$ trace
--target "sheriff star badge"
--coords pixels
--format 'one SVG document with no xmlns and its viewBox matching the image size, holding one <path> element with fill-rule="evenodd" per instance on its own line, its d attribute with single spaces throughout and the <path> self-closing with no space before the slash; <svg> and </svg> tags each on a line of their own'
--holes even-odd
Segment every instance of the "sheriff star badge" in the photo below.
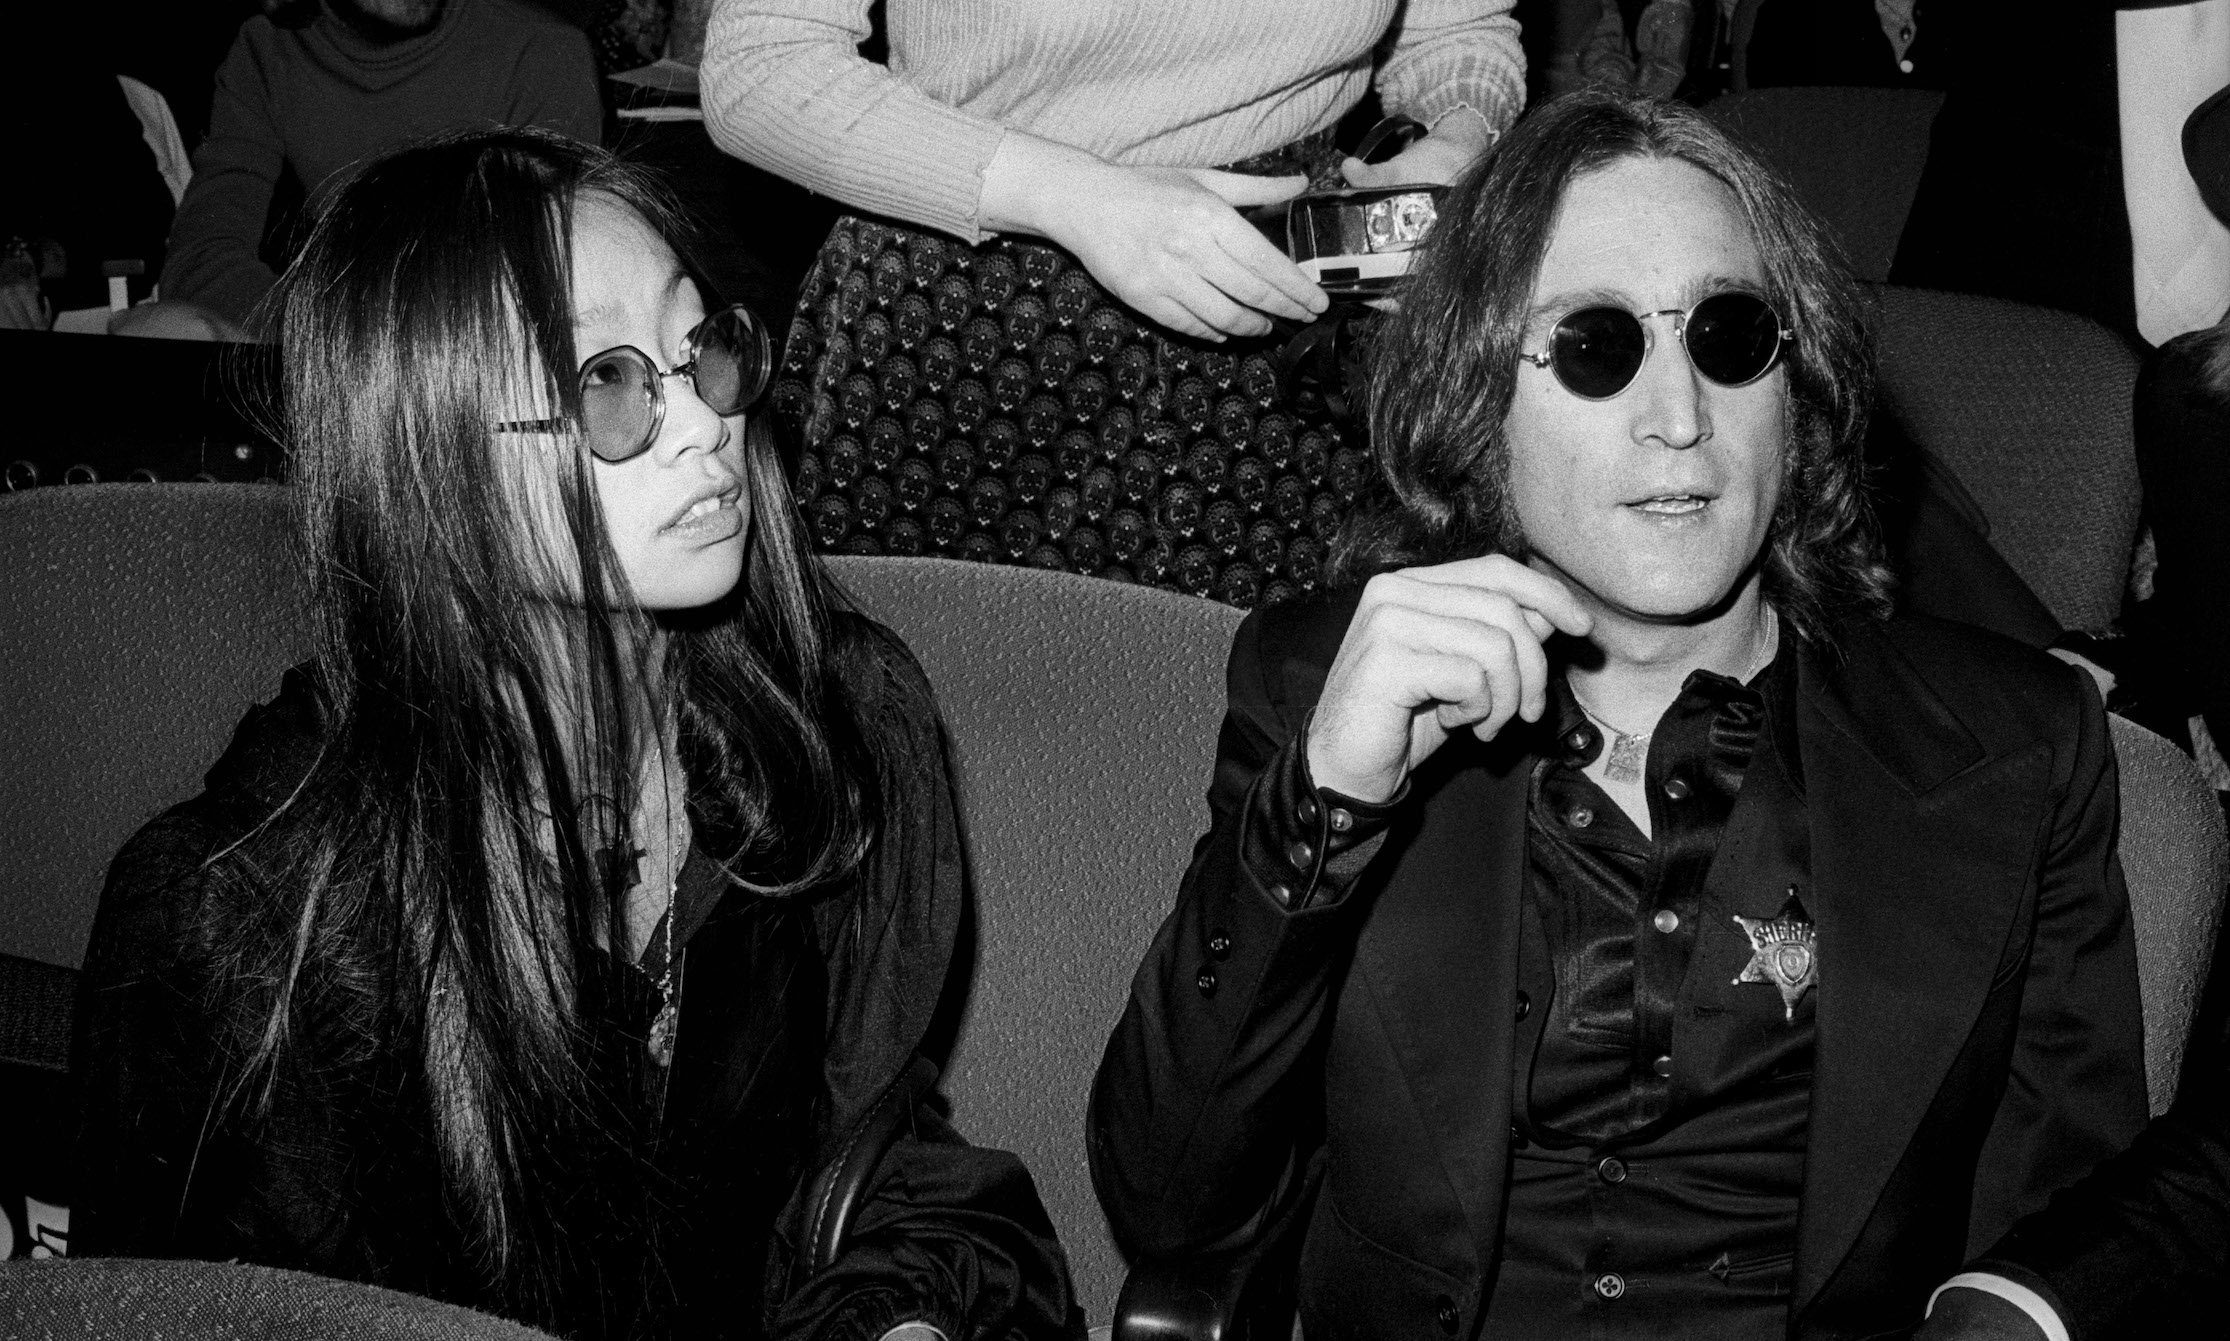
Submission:
<svg viewBox="0 0 2230 1341">
<path fill-rule="evenodd" d="M 1793 1022 L 1794 1009 L 1804 993 L 1816 985 L 1818 971 L 1815 929 L 1797 898 L 1797 889 L 1791 885 L 1788 900 L 1780 914 L 1770 920 L 1733 915 L 1733 919 L 1748 934 L 1753 950 L 1752 958 L 1735 980 L 1735 984 L 1769 982 L 1777 986 L 1784 1004 L 1785 1019 Z"/>
</svg>

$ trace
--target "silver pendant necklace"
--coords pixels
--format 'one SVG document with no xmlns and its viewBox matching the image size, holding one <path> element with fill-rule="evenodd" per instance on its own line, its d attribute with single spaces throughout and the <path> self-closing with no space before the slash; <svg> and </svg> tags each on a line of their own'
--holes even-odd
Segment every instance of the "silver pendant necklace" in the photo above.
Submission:
<svg viewBox="0 0 2230 1341">
<path fill-rule="evenodd" d="M 1638 783 L 1644 774 L 1652 732 L 1626 733 L 1598 714 L 1581 696 L 1567 674 L 1567 684 L 1584 715 L 1610 736 L 1610 744 L 1604 756 L 1604 777 L 1609 782 L 1625 785 Z M 1752 660 L 1736 681 L 1745 684 L 1772 659 L 1778 648 L 1778 616 L 1770 605 L 1764 606 L 1765 628 Z"/>
<path fill-rule="evenodd" d="M 661 1068 L 671 1067 L 678 1033 L 678 992 L 676 986 L 675 922 L 679 879 L 690 843 L 690 828 L 685 810 L 678 826 L 674 823 L 672 795 L 662 761 L 660 767 L 660 792 L 664 802 L 669 864 L 663 924 L 662 966 L 656 982 L 661 1002 L 651 1026 L 647 1045 L 651 1060 Z"/>
</svg>

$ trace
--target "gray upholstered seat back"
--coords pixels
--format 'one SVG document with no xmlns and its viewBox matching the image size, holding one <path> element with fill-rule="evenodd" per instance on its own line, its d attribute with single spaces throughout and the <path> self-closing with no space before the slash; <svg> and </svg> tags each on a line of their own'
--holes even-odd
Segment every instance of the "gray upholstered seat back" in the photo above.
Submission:
<svg viewBox="0 0 2230 1341">
<path fill-rule="evenodd" d="M 2135 465 L 2131 401 L 2139 361 L 2121 337 L 2081 316 L 1996 299 L 1890 286 L 1882 289 L 1879 318 L 1880 378 L 1884 409 L 1914 441 L 1930 449 L 1951 467 L 1991 521 L 1990 540 L 2066 628 L 2100 630 L 2118 617 L 2137 530 L 2141 489 Z"/>
<path fill-rule="evenodd" d="M 277 1341 L 281 1338 L 316 1338 L 320 1341 L 554 1341 L 547 1333 L 473 1310 L 391 1290 L 294 1271 L 232 1263 L 119 1259 L 0 1262 L 0 1337 L 70 1341 L 112 1338 L 121 1341 Z"/>
<path fill-rule="evenodd" d="M 163 809 L 195 794 L 246 707 L 274 695 L 282 669 L 308 654 L 307 626 L 298 571 L 286 555 L 286 490 L 265 485 L 117 484 L 40 489 L 0 497 L 0 765 L 0 952 L 73 968 L 79 964 L 108 861 L 136 829 Z"/>
<path fill-rule="evenodd" d="M 2151 1107 L 2156 1116 L 2174 1099 L 2191 1024 L 2212 960 L 2230 872 L 2230 838 L 2226 838 L 2223 812 L 2211 784 L 2193 761 L 2164 738 L 2123 718 L 2109 717 L 2120 777 L 2120 853 L 2130 894 L 2138 953 Z"/>
<path fill-rule="evenodd" d="M 1887 279 L 1927 160 L 1932 126 L 1944 98 L 1939 91 L 1913 88 L 1798 86 L 1747 90 L 1724 95 L 1703 106 L 1704 115 L 1742 138 L 1791 185 L 1799 199 L 1829 226 L 1861 279 L 1877 282 Z"/>
<path fill-rule="evenodd" d="M 979 924 L 973 992 L 946 1082 L 957 1124 L 974 1141 L 1015 1151 L 1030 1166 L 1069 1252 L 1081 1297 L 1094 1323 L 1108 1320 L 1123 1272 L 1087 1177 L 1083 1142 L 1087 1088 L 1139 960 L 1173 900 L 1193 842 L 1206 826 L 1205 798 L 1223 704 L 1223 665 L 1241 612 L 1208 601 L 1070 575 L 931 559 L 837 559 L 831 567 L 864 608 L 907 639 L 934 684 L 955 757 Z"/>
</svg>

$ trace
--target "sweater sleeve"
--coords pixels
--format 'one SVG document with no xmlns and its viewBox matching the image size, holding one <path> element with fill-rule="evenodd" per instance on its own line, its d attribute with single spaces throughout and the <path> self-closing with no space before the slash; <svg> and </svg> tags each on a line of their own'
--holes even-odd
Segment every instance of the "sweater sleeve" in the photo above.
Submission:
<svg viewBox="0 0 2230 1341">
<path fill-rule="evenodd" d="M 161 287 L 164 298 L 194 302 L 242 325 L 275 281 L 275 273 L 258 258 L 263 229 L 284 161 L 283 141 L 273 113 L 268 83 L 251 36 L 261 20 L 253 20 L 242 29 L 216 76 L 208 135 L 193 156 L 193 177 L 175 215 Z"/>
<path fill-rule="evenodd" d="M 979 222 L 982 175 L 1006 130 L 935 100 L 856 52 L 870 31 L 867 0 L 719 0 L 711 18 L 702 65 L 704 108 L 708 133 L 723 151 L 859 209 L 902 219 L 974 242 L 987 236 Z"/>
<path fill-rule="evenodd" d="M 1408 115 L 1428 125 L 1462 105 L 1476 110 L 1498 134 L 1508 129 L 1525 105 L 1525 63 L 1518 20 L 1511 14 L 1516 0 L 1406 0 L 1391 50 L 1379 66 L 1375 81 L 1386 113 Z"/>
</svg>

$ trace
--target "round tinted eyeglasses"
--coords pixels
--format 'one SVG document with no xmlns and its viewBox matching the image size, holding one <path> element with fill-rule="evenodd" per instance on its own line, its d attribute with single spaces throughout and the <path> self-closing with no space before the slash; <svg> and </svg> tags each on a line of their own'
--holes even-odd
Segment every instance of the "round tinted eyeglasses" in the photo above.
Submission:
<svg viewBox="0 0 2230 1341">
<path fill-rule="evenodd" d="M 662 371 L 646 353 L 626 344 L 594 354 L 583 362 L 579 374 L 580 430 L 590 452 L 603 461 L 617 464 L 643 454 L 657 438 L 665 413 L 664 378 L 686 375 L 705 404 L 723 417 L 740 413 L 759 398 L 769 381 L 773 361 L 772 340 L 748 308 L 736 304 L 710 315 L 686 333 L 682 343 L 683 361 L 669 371 Z M 566 418 L 495 423 L 496 432 L 558 432 L 569 426 Z"/>
<path fill-rule="evenodd" d="M 1675 329 L 1696 371 L 1717 384 L 1734 388 L 1758 380 L 1772 370 L 1795 334 L 1767 301 L 1750 293 L 1731 291 L 1707 297 L 1688 310 L 1668 309 L 1637 314 L 1612 306 L 1587 307 L 1563 316 L 1552 329 L 1546 351 L 1519 354 L 1522 360 L 1552 371 L 1568 391 L 1587 400 L 1605 400 L 1619 395 L 1636 379 L 1648 356 L 1651 342 L 1644 321 L 1665 315 L 1675 318 Z"/>
</svg>

